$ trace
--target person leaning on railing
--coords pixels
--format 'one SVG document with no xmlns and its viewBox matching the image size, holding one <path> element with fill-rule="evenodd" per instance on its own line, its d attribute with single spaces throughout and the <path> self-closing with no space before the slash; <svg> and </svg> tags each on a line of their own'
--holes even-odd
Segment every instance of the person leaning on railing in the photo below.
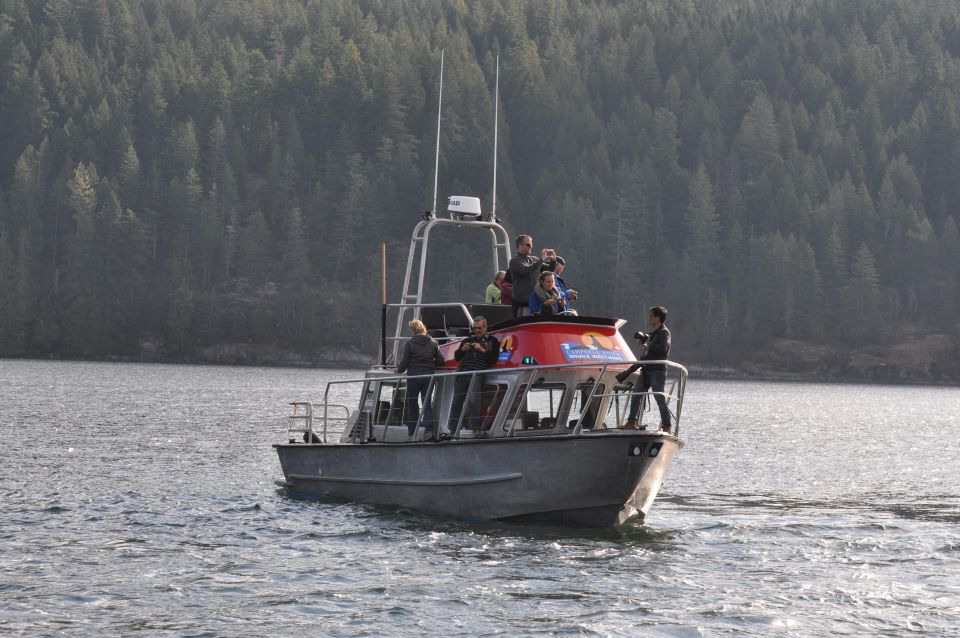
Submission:
<svg viewBox="0 0 960 638">
<path fill-rule="evenodd" d="M 671 346 L 671 333 L 664 324 L 667 314 L 667 309 L 661 306 L 655 306 L 649 309 L 648 321 L 652 331 L 648 336 L 638 332 L 637 343 L 643 346 L 645 351 L 639 358 L 640 362 L 616 377 L 622 382 L 639 367 L 643 365 L 638 386 L 634 388 L 634 393 L 631 397 L 628 418 L 624 426 L 625 429 L 638 429 L 637 419 L 643 394 L 649 391 L 653 392 L 661 417 L 661 426 L 664 431 L 671 431 L 671 416 L 664 394 L 667 373 L 665 363 L 643 364 L 643 361 L 667 360 Z"/>
<path fill-rule="evenodd" d="M 436 369 L 442 367 L 444 360 L 437 344 L 427 333 L 426 325 L 417 318 L 408 323 L 414 335 L 404 344 L 396 372 L 401 375 L 405 372 L 408 374 L 404 420 L 410 436 L 414 434 L 419 416 L 419 399 L 423 402 L 424 430 L 433 431 L 433 419 L 432 402 L 428 394 L 431 378 L 427 375 L 432 375 Z"/>
</svg>

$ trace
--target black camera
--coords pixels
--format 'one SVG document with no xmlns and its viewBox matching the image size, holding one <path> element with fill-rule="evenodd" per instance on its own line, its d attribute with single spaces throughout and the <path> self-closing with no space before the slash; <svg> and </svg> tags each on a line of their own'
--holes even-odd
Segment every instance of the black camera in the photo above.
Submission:
<svg viewBox="0 0 960 638">
<path fill-rule="evenodd" d="M 649 334 L 640 331 L 634 332 L 633 339 L 638 340 L 641 344 L 645 344 L 649 339 Z"/>
<path fill-rule="evenodd" d="M 556 268 L 556 260 L 548 257 L 547 259 L 543 260 L 540 266 L 540 272 L 549 271 L 554 272 Z"/>
</svg>

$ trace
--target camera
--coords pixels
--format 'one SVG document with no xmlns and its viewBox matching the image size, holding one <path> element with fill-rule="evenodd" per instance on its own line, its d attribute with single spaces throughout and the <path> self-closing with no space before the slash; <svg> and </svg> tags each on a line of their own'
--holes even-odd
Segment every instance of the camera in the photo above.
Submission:
<svg viewBox="0 0 960 638">
<path fill-rule="evenodd" d="M 638 340 L 641 344 L 645 344 L 649 339 L 649 334 L 639 331 L 638 331 L 633 334 L 633 339 Z"/>
<path fill-rule="evenodd" d="M 543 261 L 540 266 L 540 272 L 549 271 L 554 272 L 556 268 L 556 261 L 553 257 L 549 257 Z"/>
</svg>

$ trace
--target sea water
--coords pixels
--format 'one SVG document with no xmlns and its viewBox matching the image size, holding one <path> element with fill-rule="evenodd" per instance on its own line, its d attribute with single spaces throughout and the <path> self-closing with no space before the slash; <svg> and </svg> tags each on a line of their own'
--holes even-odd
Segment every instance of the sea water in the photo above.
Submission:
<svg viewBox="0 0 960 638">
<path fill-rule="evenodd" d="M 461 522 L 399 509 L 289 499 L 278 482 L 281 472 L 272 443 L 285 441 L 288 401 L 321 399 L 326 381 L 361 376 L 357 371 L 52 362 L 0 360 L 0 635 L 352 636 L 466 636 L 561 635 L 686 636 L 959 635 L 960 620 L 960 388 L 689 381 L 680 434 L 686 441 L 646 522 L 618 529 L 584 530 Z"/>
</svg>

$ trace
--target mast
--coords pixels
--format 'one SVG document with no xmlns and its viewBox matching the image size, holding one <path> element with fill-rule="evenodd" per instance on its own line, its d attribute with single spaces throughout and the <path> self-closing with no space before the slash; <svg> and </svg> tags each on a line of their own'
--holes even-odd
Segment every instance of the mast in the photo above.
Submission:
<svg viewBox="0 0 960 638">
<path fill-rule="evenodd" d="M 437 207 L 436 203 L 437 199 L 438 168 L 439 162 L 440 133 L 442 106 L 442 93 L 443 77 L 444 55 L 444 50 L 441 50 L 440 81 L 438 99 L 438 117 L 436 143 L 435 166 L 433 201 L 431 212 L 432 216 L 436 216 Z"/>
<path fill-rule="evenodd" d="M 496 221 L 496 197 L 497 191 L 496 187 L 497 177 L 497 154 L 498 132 L 499 82 L 499 55 L 496 55 L 496 62 L 495 96 L 494 107 L 494 134 L 493 157 L 493 175 L 492 198 L 492 206 L 490 216 L 491 221 Z"/>
</svg>

